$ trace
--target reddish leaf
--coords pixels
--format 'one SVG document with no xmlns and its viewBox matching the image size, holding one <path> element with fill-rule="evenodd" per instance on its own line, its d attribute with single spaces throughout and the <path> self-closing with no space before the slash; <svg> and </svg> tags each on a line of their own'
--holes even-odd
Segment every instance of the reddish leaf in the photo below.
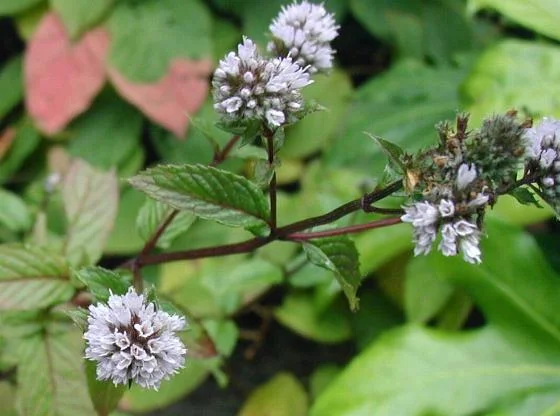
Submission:
<svg viewBox="0 0 560 416">
<path fill-rule="evenodd" d="M 194 61 L 178 58 L 173 61 L 166 75 L 155 83 L 134 83 L 128 80 L 114 68 L 109 68 L 109 77 L 116 88 L 123 97 L 137 107 L 148 117 L 181 138 L 185 135 L 188 126 L 189 116 L 197 111 L 203 103 L 208 93 L 208 77 L 211 71 L 211 62 L 207 60 Z"/>
<path fill-rule="evenodd" d="M 8 127 L 7 129 L 0 133 L 0 159 L 2 159 L 9 149 L 16 135 L 16 130 L 12 127 Z"/>
<path fill-rule="evenodd" d="M 72 44 L 60 19 L 53 13 L 49 13 L 44 16 L 29 42 L 25 53 L 24 66 L 26 89 L 26 107 L 40 130 L 48 134 L 54 134 L 61 131 L 74 117 L 85 111 L 104 84 L 105 76 L 104 62 L 109 43 L 109 37 L 106 31 L 100 28 L 88 32 L 76 43 Z"/>
</svg>

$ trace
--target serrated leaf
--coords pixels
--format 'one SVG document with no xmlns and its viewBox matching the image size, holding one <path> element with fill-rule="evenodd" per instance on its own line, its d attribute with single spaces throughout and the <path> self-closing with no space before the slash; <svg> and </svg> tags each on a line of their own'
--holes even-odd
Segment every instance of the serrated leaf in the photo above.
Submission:
<svg viewBox="0 0 560 416">
<path fill-rule="evenodd" d="M 215 221 L 230 226 L 254 227 L 266 224 L 270 214 L 267 199 L 261 190 L 254 184 L 245 178 L 230 172 L 207 166 L 198 165 L 164 165 L 149 169 L 129 179 L 130 184 L 137 189 L 145 193 L 152 198 L 165 203 L 176 209 L 190 211 L 199 217 Z"/>
<path fill-rule="evenodd" d="M 95 413 L 88 394 L 83 366 L 83 344 L 80 331 L 75 330 L 71 331 L 67 330 L 56 332 L 46 329 L 43 333 L 23 339 L 18 348 L 19 362 L 17 373 L 18 386 L 17 395 L 17 409 L 21 415 L 84 416 L 91 416 Z"/>
<path fill-rule="evenodd" d="M 113 12 L 109 21 L 109 29 L 111 33 L 111 47 L 108 62 L 129 80 L 139 82 L 152 82 L 163 77 L 172 61 L 177 58 L 186 58 L 195 59 L 211 57 L 211 16 L 205 5 L 197 0 L 147 0 L 140 2 L 120 2 Z M 151 58 L 146 60 L 146 55 Z"/>
<path fill-rule="evenodd" d="M 105 173 L 99 172 L 82 160 L 76 160 L 71 165 L 65 176 L 62 191 L 64 203 L 68 224 L 64 252 L 73 266 L 90 265 L 95 264 L 101 256 L 105 245 L 113 226 L 117 214 L 118 204 L 118 185 L 116 176 L 113 171 Z"/>
<path fill-rule="evenodd" d="M 125 294 L 131 285 L 130 279 L 117 272 L 105 269 L 101 267 L 92 267 L 83 268 L 73 272 L 73 276 L 85 285 L 95 298 L 96 301 L 106 303 L 111 293 L 119 295 Z"/>
<path fill-rule="evenodd" d="M 359 286 L 361 282 L 361 278 L 359 266 L 359 254 L 353 242 L 346 236 L 340 237 L 330 237 L 321 239 L 311 240 L 303 245 L 309 260 L 316 265 L 332 271 L 343 290 L 349 302 L 351 310 L 357 310 L 359 300 L 356 295 Z"/>
<path fill-rule="evenodd" d="M 391 165 L 398 173 L 404 174 L 406 168 L 402 160 L 402 156 L 404 155 L 404 150 L 399 146 L 393 143 L 376 136 L 370 134 L 366 132 L 369 137 L 377 143 L 388 158 Z"/>
<path fill-rule="evenodd" d="M 31 214 L 26 204 L 20 197 L 13 193 L 0 188 L 0 223 L 12 231 L 16 232 L 19 231 L 25 231 L 30 228 L 32 223 Z"/>
<path fill-rule="evenodd" d="M 159 228 L 169 217 L 174 210 L 173 208 L 159 201 L 151 199 L 147 199 L 138 214 L 136 221 L 136 227 L 139 234 L 144 241 L 148 241 L 155 233 Z M 175 238 L 187 231 L 194 222 L 196 217 L 193 213 L 186 211 L 178 212 L 159 238 L 157 242 L 156 246 L 160 248 L 165 249 L 169 247 Z"/>
<path fill-rule="evenodd" d="M 51 5 L 61 18 L 70 36 L 74 39 L 86 30 L 94 26 L 100 19 L 106 15 L 117 0 L 98 0 L 91 2 L 88 0 L 50 0 Z"/>
<path fill-rule="evenodd" d="M 539 201 L 536 197 L 535 194 L 528 189 L 524 187 L 520 187 L 515 189 L 509 193 L 511 195 L 520 203 L 524 205 L 533 205 L 537 207 L 542 208 L 542 206 Z"/>
<path fill-rule="evenodd" d="M 69 272 L 66 262 L 60 257 L 42 248 L 29 246 L 15 245 L 2 245 L 0 249 L 0 310 L 24 310 L 45 308 L 68 300 L 73 296 L 75 289 L 68 280 Z"/>
<path fill-rule="evenodd" d="M 101 381 L 97 379 L 96 370 L 96 363 L 86 360 L 85 362 L 85 366 L 89 396 L 98 415 L 109 415 L 116 407 L 120 399 L 127 389 L 125 385 L 120 385 L 116 386 L 110 381 Z"/>
</svg>

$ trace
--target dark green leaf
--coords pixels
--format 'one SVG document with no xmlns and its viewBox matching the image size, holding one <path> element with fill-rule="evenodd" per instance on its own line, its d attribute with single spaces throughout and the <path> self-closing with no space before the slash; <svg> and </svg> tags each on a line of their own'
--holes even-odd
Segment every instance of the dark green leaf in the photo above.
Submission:
<svg viewBox="0 0 560 416">
<path fill-rule="evenodd" d="M 117 272 L 105 269 L 101 267 L 92 267 L 94 266 L 80 269 L 73 272 L 73 276 L 86 286 L 97 302 L 106 303 L 111 293 L 119 295 L 125 294 L 131 285 L 130 279 Z"/>
<path fill-rule="evenodd" d="M 66 301 L 72 297 L 75 290 L 68 279 L 69 271 L 64 259 L 41 248 L 31 246 L 27 247 L 19 245 L 2 245 L 0 249 L 0 310 L 24 310 L 45 308 Z"/>
<path fill-rule="evenodd" d="M 117 217 L 115 221 L 115 225 L 110 236 L 105 249 L 106 253 L 125 255 L 136 254 L 142 249 L 144 242 L 136 232 L 136 219 L 140 209 L 145 201 L 145 196 L 128 186 L 124 186 L 122 190 L 120 197 Z"/>
<path fill-rule="evenodd" d="M 22 199 L 15 194 L 0 188 L 0 224 L 15 232 L 20 231 L 26 231 L 31 227 L 32 221 L 30 210 Z"/>
<path fill-rule="evenodd" d="M 172 60 L 180 58 L 193 59 L 210 58 L 212 54 L 211 37 L 211 20 L 210 15 L 204 4 L 197 0 L 146 0 L 138 2 L 120 2 L 109 19 L 109 29 L 111 33 L 111 48 L 109 54 L 109 63 L 118 69 L 129 80 L 139 82 L 152 82 L 162 78 L 167 71 Z"/>
<path fill-rule="evenodd" d="M 96 365 L 93 361 L 86 360 L 85 365 L 89 395 L 96 411 L 98 415 L 109 415 L 116 407 L 120 399 L 127 389 L 125 385 L 116 386 L 110 381 L 101 381 L 97 379 L 96 372 Z"/>
<path fill-rule="evenodd" d="M 0 118 L 2 118 L 16 105 L 22 100 L 23 96 L 22 65 L 22 59 L 20 55 L 11 59 L 4 65 L 0 71 Z"/>
<path fill-rule="evenodd" d="M 116 176 L 113 171 L 105 173 L 98 172 L 82 160 L 76 160 L 72 164 L 65 176 L 62 192 L 68 224 L 65 245 L 65 253 L 73 266 L 90 265 L 95 264 L 101 256 L 105 245 L 113 226 L 117 214 L 118 204 L 118 185 Z"/>
<path fill-rule="evenodd" d="M 123 101 L 112 90 L 106 90 L 96 99 L 92 107 L 83 115 L 73 122 L 69 128 L 69 151 L 71 155 L 83 159 L 94 167 L 106 170 L 123 166 L 140 145 L 140 133 L 142 117 L 135 109 Z"/>
<path fill-rule="evenodd" d="M 30 121 L 26 119 L 16 129 L 16 135 L 6 155 L 3 156 L 0 165 L 0 183 L 4 183 L 18 170 L 32 152 L 36 149 L 40 142 L 40 137 L 37 131 L 32 125 Z"/>
<path fill-rule="evenodd" d="M 148 241 L 165 221 L 166 221 L 175 209 L 161 202 L 151 199 L 147 199 L 138 214 L 136 225 L 138 232 L 144 241 Z M 158 240 L 156 246 L 164 249 L 169 247 L 174 239 L 188 230 L 197 217 L 193 213 L 186 211 L 181 211 L 175 215 L 173 219 Z"/>
<path fill-rule="evenodd" d="M 404 153 L 403 149 L 397 145 L 381 138 L 370 134 L 366 133 L 369 137 L 377 143 L 388 158 L 391 165 L 396 172 L 403 174 L 405 173 L 406 169 L 402 160 Z"/>
<path fill-rule="evenodd" d="M 14 15 L 24 11 L 38 4 L 44 0 L 2 0 L 0 3 L 0 15 Z"/>
<path fill-rule="evenodd" d="M 83 365 L 83 343 L 80 331 L 71 331 L 67 329 L 54 334 L 47 330 L 40 334 L 23 339 L 18 350 L 19 362 L 17 373 L 18 386 L 17 395 L 17 407 L 20 415 L 56 415 L 91 416 L 95 413 L 87 391 L 86 381 Z"/>
<path fill-rule="evenodd" d="M 357 310 L 359 301 L 356 295 L 359 286 L 361 282 L 361 278 L 359 266 L 359 254 L 353 242 L 346 236 L 311 240 L 304 244 L 304 248 L 310 261 L 316 265 L 332 271 L 348 299 L 351 310 Z"/>
<path fill-rule="evenodd" d="M 50 0 L 51 6 L 61 18 L 71 38 L 76 38 L 85 31 L 97 23 L 109 12 L 111 8 L 118 0 L 98 0 L 91 2 L 88 0 Z"/>
<path fill-rule="evenodd" d="M 524 205 L 533 205 L 537 207 L 542 208 L 542 206 L 539 201 L 536 197 L 535 194 L 528 189 L 523 187 L 519 187 L 510 192 L 510 196 L 511 195 L 520 203 Z"/>
<path fill-rule="evenodd" d="M 265 196 L 257 186 L 245 178 L 227 171 L 201 165 L 162 165 L 145 171 L 129 179 L 131 185 L 151 197 L 167 204 L 176 209 L 190 211 L 199 217 L 215 221 L 232 226 L 254 227 L 265 224 L 270 216 L 268 202 Z"/>
</svg>

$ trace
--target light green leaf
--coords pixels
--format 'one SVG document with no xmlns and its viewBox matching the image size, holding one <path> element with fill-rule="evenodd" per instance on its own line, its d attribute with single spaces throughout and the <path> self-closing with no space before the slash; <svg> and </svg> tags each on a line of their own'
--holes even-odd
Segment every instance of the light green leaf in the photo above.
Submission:
<svg viewBox="0 0 560 416">
<path fill-rule="evenodd" d="M 109 19 L 109 29 L 111 33 L 111 46 L 108 59 L 110 64 L 118 69 L 121 74 L 131 81 L 140 82 L 152 82 L 162 78 L 167 71 L 172 60 L 180 58 L 193 59 L 210 58 L 212 54 L 211 35 L 211 19 L 210 14 L 203 3 L 198 0 L 146 0 L 139 2 L 120 2 Z"/>
<path fill-rule="evenodd" d="M 475 13 L 481 9 L 488 8 L 494 9 L 520 24 L 533 30 L 560 41 L 560 28 L 557 23 L 560 19 L 560 4 L 555 0 L 510 0 L 506 1 L 498 0 L 469 0 L 467 6 L 470 13 Z"/>
<path fill-rule="evenodd" d="M 85 362 L 85 366 L 89 395 L 98 415 L 109 415 L 116 407 L 120 399 L 128 388 L 124 385 L 115 386 L 111 381 L 101 381 L 97 379 L 96 372 L 96 363 L 86 360 Z"/>
<path fill-rule="evenodd" d="M 237 342 L 239 334 L 239 330 L 233 320 L 221 320 L 209 319 L 203 321 L 202 324 L 207 333 L 212 340 L 218 353 L 223 356 L 229 356 L 232 354 Z"/>
<path fill-rule="evenodd" d="M 18 388 L 17 393 L 17 407 L 20 415 L 85 416 L 91 416 L 95 413 L 88 394 L 83 365 L 83 344 L 81 333 L 76 330 L 72 331 L 68 329 L 51 333 L 48 329 L 37 335 L 23 339 L 18 350 L 19 356 L 19 363 L 17 371 Z"/>
<path fill-rule="evenodd" d="M 116 176 L 114 172 L 102 173 L 97 171 L 83 161 L 77 160 L 72 163 L 65 176 L 62 191 L 68 224 L 66 235 L 65 252 L 71 264 L 75 266 L 95 264 L 101 256 L 105 245 L 113 226 L 117 214 L 118 204 L 118 185 Z"/>
<path fill-rule="evenodd" d="M 69 271 L 65 261 L 56 255 L 38 247 L 15 245 L 2 245 L 0 249 L 0 310 L 18 310 L 41 309 L 66 301 L 72 297 L 75 290 L 68 280 Z"/>
<path fill-rule="evenodd" d="M 476 266 L 468 264 L 458 258 L 446 258 L 436 253 L 425 260 L 414 259 L 406 272 L 410 275 L 424 261 L 430 261 L 430 268 L 443 278 L 464 288 L 474 299 L 489 322 L 484 328 L 464 334 L 455 334 L 411 326 L 392 332 L 374 344 L 354 360 L 351 364 L 318 400 L 311 414 L 315 416 L 324 414 L 383 415 L 406 414 L 442 414 L 449 415 L 484 414 L 509 408 L 514 403 L 523 403 L 521 415 L 553 414 L 560 402 L 560 319 L 556 313 L 560 286 L 560 280 L 544 259 L 533 239 L 520 229 L 494 221 L 487 221 L 487 230 L 489 237 L 482 242 L 484 257 L 482 265 Z M 557 398 L 554 402 L 541 396 L 545 392 L 555 392 Z"/>
<path fill-rule="evenodd" d="M 358 309 L 359 300 L 356 295 L 361 279 L 359 261 L 359 254 L 353 242 L 346 236 L 340 237 L 333 237 L 311 240 L 304 244 L 304 248 L 310 261 L 316 265 L 332 271 L 346 296 L 352 311 Z"/>
<path fill-rule="evenodd" d="M 197 216 L 202 218 L 216 221 L 229 226 L 255 227 L 265 225 L 270 216 L 268 202 L 262 191 L 254 184 L 245 178 L 227 171 L 201 165 L 161 165 L 147 170 L 129 179 L 129 183 L 152 198 L 165 203 L 176 209 L 191 211 Z"/>
<path fill-rule="evenodd" d="M 22 100 L 23 96 L 23 87 L 22 74 L 23 70 L 22 65 L 22 60 L 21 56 L 17 56 L 6 62 L 0 70 L 0 118 L 3 118 L 16 104 Z"/>
<path fill-rule="evenodd" d="M 26 204 L 20 197 L 13 193 L 0 188 L 0 224 L 15 232 L 28 230 L 31 226 L 32 222 L 31 214 Z"/>
<path fill-rule="evenodd" d="M 88 0 L 50 0 L 51 6 L 61 18 L 71 38 L 76 38 L 85 31 L 93 26 L 101 20 L 110 10 L 117 0 L 98 0 L 91 2 Z"/>
<path fill-rule="evenodd" d="M 26 119 L 16 128 L 16 135 L 8 151 L 3 157 L 0 164 L 0 183 L 6 182 L 21 166 L 32 152 L 36 149 L 40 142 L 40 138 L 39 134 L 30 121 Z"/>
<path fill-rule="evenodd" d="M 126 293 L 131 284 L 130 279 L 117 272 L 105 269 L 101 267 L 96 267 L 90 266 L 73 272 L 73 276 L 86 286 L 97 302 L 101 302 L 106 303 L 111 293 L 118 295 L 122 295 Z"/>
<path fill-rule="evenodd" d="M 44 0 L 2 0 L 0 3 L 0 15 L 14 15 L 24 11 L 27 9 L 32 7 L 38 4 Z"/>
<path fill-rule="evenodd" d="M 151 199 L 147 199 L 140 210 L 136 222 L 136 227 L 140 236 L 144 241 L 148 241 L 165 221 L 166 221 L 175 209 L 161 202 Z M 193 213 L 186 211 L 181 211 L 175 215 L 173 219 L 158 240 L 156 246 L 165 249 L 169 247 L 174 239 L 188 230 L 197 217 Z"/>
<path fill-rule="evenodd" d="M 257 416 L 261 415 L 274 416 L 303 416 L 307 415 L 308 407 L 308 401 L 307 394 L 304 387 L 299 380 L 289 373 L 279 373 L 266 383 L 260 386 L 252 392 L 240 411 L 238 416 Z"/>
<path fill-rule="evenodd" d="M 123 166 L 140 145 L 140 139 L 142 118 L 139 112 L 122 100 L 112 90 L 106 90 L 96 99 L 92 107 L 85 113 L 72 123 L 68 129 L 69 139 L 69 144 L 68 148 L 71 155 L 83 159 L 94 167 L 106 170 Z"/>
<path fill-rule="evenodd" d="M 136 231 L 136 219 L 141 208 L 145 200 L 145 196 L 128 186 L 124 186 L 121 192 L 119 203 L 118 212 L 114 227 L 107 243 L 105 250 L 106 253 L 124 255 L 135 254 L 142 249 L 144 242 L 140 237 Z"/>
<path fill-rule="evenodd" d="M 465 76 L 464 68 L 453 68 L 449 67 L 436 69 L 415 61 L 404 61 L 394 66 L 388 72 L 369 81 L 357 90 L 347 118 L 345 127 L 328 148 L 324 159 L 327 164 L 337 167 L 347 167 L 373 176 L 381 174 L 386 164 L 386 157 L 381 148 L 371 141 L 364 132 L 380 137 L 410 152 L 419 150 L 437 142 L 437 136 L 434 126 L 438 121 L 454 119 L 456 108 L 459 108 L 458 86 Z"/>
<path fill-rule="evenodd" d="M 348 316 L 349 312 L 341 308 L 336 308 L 332 306 L 324 310 L 320 310 L 315 307 L 312 296 L 303 293 L 287 295 L 281 306 L 275 309 L 274 314 L 276 319 L 282 324 L 302 336 L 318 342 L 331 344 L 345 341 L 349 339 L 352 333 Z"/>
<path fill-rule="evenodd" d="M 513 108 L 526 113 L 531 116 L 560 116 L 560 104 L 557 99 L 560 89 L 560 75 L 557 70 L 560 64 L 560 48 L 554 45 L 533 42 L 514 40 L 506 40 L 488 49 L 477 61 L 472 71 L 462 87 L 464 101 L 474 123 L 478 123 L 489 114 L 496 113 L 502 113 Z"/>
</svg>

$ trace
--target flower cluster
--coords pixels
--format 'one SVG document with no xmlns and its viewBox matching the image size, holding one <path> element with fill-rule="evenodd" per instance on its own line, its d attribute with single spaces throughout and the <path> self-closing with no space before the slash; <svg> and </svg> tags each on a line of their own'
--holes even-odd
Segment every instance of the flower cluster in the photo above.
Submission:
<svg viewBox="0 0 560 416">
<path fill-rule="evenodd" d="M 415 247 L 414 251 L 415 255 L 428 254 L 431 250 L 439 229 L 441 232 L 441 240 L 437 248 L 446 256 L 456 255 L 460 250 L 466 262 L 473 263 L 481 263 L 481 252 L 479 246 L 481 233 L 476 223 L 471 220 L 489 202 L 489 196 L 482 193 L 470 194 L 472 198 L 462 201 L 443 198 L 437 202 L 421 201 L 405 207 L 405 214 L 400 218 L 404 222 L 412 223 Z M 455 188 L 457 196 L 474 182 L 477 176 L 476 166 L 463 163 L 459 167 L 456 173 Z"/>
<path fill-rule="evenodd" d="M 311 73 L 324 72 L 332 68 L 334 51 L 329 43 L 337 37 L 339 26 L 335 24 L 334 16 L 326 11 L 323 5 L 312 4 L 304 0 L 301 4 L 294 3 L 288 6 L 283 6 L 281 12 L 271 24 L 270 29 L 273 39 L 268 45 L 268 50 L 277 56 L 290 56 L 300 67 L 307 67 Z"/>
<path fill-rule="evenodd" d="M 557 211 L 560 207 L 560 120 L 544 117 L 540 124 L 534 127 L 527 129 L 525 135 L 527 148 L 526 152 L 528 163 L 528 170 L 538 174 L 536 181 L 542 192 L 544 199 L 552 205 Z"/>
<path fill-rule="evenodd" d="M 144 295 L 138 295 L 131 287 L 128 292 L 122 296 L 112 294 L 108 299 L 108 303 L 89 306 L 88 329 L 84 336 L 87 342 L 85 353 L 86 358 L 97 362 L 97 379 L 102 380 L 112 380 L 114 384 L 126 384 L 133 381 L 145 388 L 158 389 L 161 381 L 170 377 L 183 367 L 186 350 L 184 345 L 174 332 L 184 328 L 185 322 L 183 317 L 156 310 L 155 304 L 146 302 Z"/>
<path fill-rule="evenodd" d="M 221 61 L 215 72 L 212 84 L 215 105 L 215 109 L 224 116 L 225 120 L 231 122 L 247 121 L 256 119 L 264 121 L 271 128 L 279 127 L 292 121 L 296 113 L 302 109 L 303 101 L 300 89 L 312 83 L 308 72 L 293 62 L 291 58 L 283 58 L 267 59 L 261 56 L 257 50 L 256 46 L 249 38 L 244 38 L 243 43 L 239 45 L 237 53 L 231 52 Z"/>
</svg>

